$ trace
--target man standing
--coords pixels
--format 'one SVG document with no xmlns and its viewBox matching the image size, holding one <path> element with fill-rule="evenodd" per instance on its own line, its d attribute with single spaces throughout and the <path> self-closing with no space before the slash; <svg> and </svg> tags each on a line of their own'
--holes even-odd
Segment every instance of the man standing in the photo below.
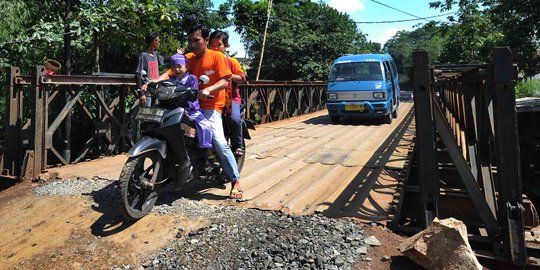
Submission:
<svg viewBox="0 0 540 270">
<path fill-rule="evenodd" d="M 210 31 L 205 25 L 196 25 L 188 28 L 188 43 L 191 53 L 187 54 L 189 72 L 199 78 L 202 74 L 209 76 L 209 83 L 199 86 L 199 98 L 202 111 L 205 117 L 210 121 L 213 133 L 213 145 L 219 160 L 226 176 L 232 180 L 231 185 L 231 191 L 229 197 L 232 199 L 243 199 L 243 192 L 240 186 L 240 176 L 235 158 L 228 144 L 224 135 L 222 119 L 221 115 L 226 103 L 226 89 L 229 85 L 229 81 L 232 75 L 224 56 L 221 52 L 218 52 L 208 49 L 209 37 Z M 209 94 L 215 97 L 208 100 Z"/>
<path fill-rule="evenodd" d="M 152 80 L 157 80 L 159 77 L 159 65 L 158 56 L 156 52 L 160 45 L 160 39 L 159 34 L 153 32 L 149 32 L 145 38 L 146 51 L 142 52 L 139 57 L 138 64 L 136 72 L 136 81 L 138 89 L 140 89 L 139 96 L 140 105 L 149 107 L 152 99 L 146 96 L 149 93 L 146 93 L 148 84 L 143 77 L 143 71 L 146 72 L 147 79 Z"/>
</svg>

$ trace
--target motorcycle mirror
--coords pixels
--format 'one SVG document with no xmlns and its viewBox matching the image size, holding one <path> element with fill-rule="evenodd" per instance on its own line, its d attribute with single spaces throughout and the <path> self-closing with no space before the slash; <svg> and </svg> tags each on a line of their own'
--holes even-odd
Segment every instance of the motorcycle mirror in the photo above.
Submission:
<svg viewBox="0 0 540 270">
<path fill-rule="evenodd" d="M 203 74 L 203 76 L 202 74 L 199 78 L 199 82 L 202 84 L 207 84 L 209 82 L 209 78 L 208 76 Z"/>
<path fill-rule="evenodd" d="M 150 81 L 150 79 L 149 79 L 146 71 L 144 70 L 142 70 L 140 71 L 141 77 L 144 83 L 149 83 Z"/>
</svg>

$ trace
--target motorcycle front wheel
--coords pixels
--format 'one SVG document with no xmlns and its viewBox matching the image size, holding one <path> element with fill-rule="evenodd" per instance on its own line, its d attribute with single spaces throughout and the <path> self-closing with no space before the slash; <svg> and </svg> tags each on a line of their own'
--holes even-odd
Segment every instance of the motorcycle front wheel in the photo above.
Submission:
<svg viewBox="0 0 540 270">
<path fill-rule="evenodd" d="M 161 155 L 156 151 L 150 151 L 135 157 L 130 157 L 125 164 L 120 175 L 119 183 L 120 209 L 124 216 L 132 220 L 139 219 L 146 215 L 153 207 L 158 197 L 155 183 L 162 181 L 163 169 L 163 161 Z"/>
</svg>

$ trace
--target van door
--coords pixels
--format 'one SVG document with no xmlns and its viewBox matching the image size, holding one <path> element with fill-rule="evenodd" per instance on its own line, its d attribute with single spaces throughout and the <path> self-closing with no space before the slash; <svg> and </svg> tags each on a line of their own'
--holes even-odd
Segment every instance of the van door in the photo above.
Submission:
<svg viewBox="0 0 540 270">
<path fill-rule="evenodd" d="M 390 111 L 394 114 L 394 111 L 397 111 L 397 103 L 396 88 L 394 76 L 391 69 L 390 64 L 388 61 L 385 61 L 384 64 L 385 73 L 387 77 L 386 79 L 388 80 L 389 78 L 391 81 L 392 100 L 391 104 L 392 104 Z"/>
<path fill-rule="evenodd" d="M 394 77 L 394 81 L 396 89 L 396 97 L 397 99 L 396 102 L 399 107 L 400 102 L 400 98 L 399 100 L 400 95 L 399 76 L 395 63 L 392 59 L 389 63 L 390 66 Z"/>
</svg>

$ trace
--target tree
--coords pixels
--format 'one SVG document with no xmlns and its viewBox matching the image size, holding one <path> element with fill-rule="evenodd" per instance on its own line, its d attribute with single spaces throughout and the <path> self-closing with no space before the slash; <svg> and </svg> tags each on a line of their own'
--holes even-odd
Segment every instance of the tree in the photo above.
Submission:
<svg viewBox="0 0 540 270">
<path fill-rule="evenodd" d="M 512 1 L 508 0 L 472 0 L 468 1 L 446 0 L 429 3 L 432 7 L 441 9 L 442 11 L 449 10 L 456 4 L 459 8 L 457 22 L 449 26 L 449 36 L 444 59 L 451 62 L 468 63 L 481 61 L 485 62 L 490 61 L 491 49 L 495 46 L 510 46 L 514 56 L 514 61 L 520 62 L 520 66 L 525 72 L 526 77 L 540 72 L 540 59 L 537 55 L 540 43 L 540 13 L 537 0 Z"/>
<path fill-rule="evenodd" d="M 308 0 L 283 0 L 285 1 L 274 2 L 268 30 L 263 63 L 261 69 L 261 77 L 265 79 L 290 80 L 295 79 L 325 79 L 332 61 L 343 54 L 363 51 L 367 51 L 366 46 L 376 47 L 365 39 L 365 36 L 357 32 L 356 25 L 346 13 L 341 13 L 325 4 L 312 2 Z M 254 59 L 259 59 L 262 43 L 262 35 L 266 21 L 266 15 L 267 1 L 252 2 L 248 0 L 235 0 L 234 5 L 234 25 L 247 47 L 247 53 Z M 258 61 L 252 61 L 249 74 L 256 74 L 252 71 L 257 69 Z"/>
<path fill-rule="evenodd" d="M 458 13 L 458 17 L 459 23 L 455 24 L 447 24 L 443 25 L 447 39 L 441 59 L 444 63 L 483 63 L 491 61 L 491 52 L 494 46 L 503 46 L 503 34 L 492 21 L 487 10 L 481 10 L 476 0 L 469 3 L 465 3 L 461 4 Z"/>
<path fill-rule="evenodd" d="M 4 28 L 0 35 L 1 41 L 0 48 L 7 57 L 0 62 L 4 65 L 16 65 L 25 70 L 35 64 L 41 64 L 47 58 L 63 59 L 63 49 L 64 35 L 68 34 L 72 35 L 71 49 L 74 59 L 72 66 L 74 73 L 88 73 L 96 70 L 99 64 L 102 71 L 113 72 L 133 72 L 137 56 L 143 49 L 143 38 L 149 30 L 160 32 L 162 36 L 162 53 L 171 55 L 179 45 L 185 45 L 187 38 L 185 32 L 188 26 L 198 23 L 203 23 L 214 28 L 222 28 L 228 26 L 229 22 L 225 13 L 219 11 L 228 9 L 228 4 L 214 12 L 212 1 L 202 0 L 72 0 L 73 5 L 72 10 L 73 15 L 69 22 L 71 31 L 64 34 L 66 0 L 15 0 L 13 1 L 2 1 L 2 7 L 9 7 L 0 11 L 6 13 L 4 17 L 11 18 L 9 28 Z M 9 14 L 21 14 L 10 17 Z"/>
<path fill-rule="evenodd" d="M 492 0 L 485 0 L 484 4 L 490 7 L 491 18 L 504 34 L 504 43 L 508 45 L 512 48 L 514 56 L 514 61 L 521 63 L 521 67 L 524 71 L 526 76 L 532 76 L 540 72 L 540 58 L 537 53 L 540 46 L 540 12 L 538 0 L 526 0 L 518 1 L 500 0 L 496 1 Z"/>
<path fill-rule="evenodd" d="M 437 26 L 435 22 L 430 22 L 419 27 L 412 31 L 400 31 L 385 43 L 383 50 L 388 53 L 393 57 L 400 75 L 400 84 L 403 89 L 411 89 L 412 87 L 409 77 L 412 70 L 412 53 L 417 50 L 424 50 L 428 52 L 430 56 L 430 64 L 440 64 L 440 58 L 446 39 L 441 34 L 441 27 Z"/>
<path fill-rule="evenodd" d="M 21 31 L 23 31 L 23 25 L 25 21 L 29 16 L 29 13 L 26 7 L 26 3 L 21 0 L 15 0 L 11 1 L 0 1 L 0 15 L 3 19 L 3 24 L 0 30 L 0 66 L 7 66 L 7 58 L 5 58 L 7 52 L 4 48 L 13 43 L 16 38 Z"/>
</svg>

